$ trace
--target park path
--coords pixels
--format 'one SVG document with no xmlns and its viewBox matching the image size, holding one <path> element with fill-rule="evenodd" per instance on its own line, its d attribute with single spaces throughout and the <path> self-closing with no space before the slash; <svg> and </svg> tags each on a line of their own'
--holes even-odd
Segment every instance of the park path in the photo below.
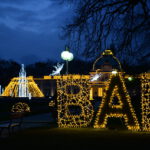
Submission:
<svg viewBox="0 0 150 150">
<path fill-rule="evenodd" d="M 23 121 L 22 128 L 26 128 L 37 127 L 45 125 L 43 124 L 48 124 L 53 122 L 54 121 L 52 117 L 51 113 L 45 113 L 41 114 L 38 114 L 24 117 Z"/>
<path fill-rule="evenodd" d="M 26 116 L 23 118 L 23 122 L 21 127 L 21 131 L 22 130 L 29 128 L 41 127 L 48 126 L 54 122 L 54 118 L 53 120 L 52 115 L 51 113 L 43 113 L 41 114 L 36 114 L 28 116 Z M 7 138 L 9 136 L 8 131 L 6 128 L 5 130 L 3 130 L 1 137 L 2 138 Z M 14 131 L 14 132 L 18 132 L 17 126 Z"/>
</svg>

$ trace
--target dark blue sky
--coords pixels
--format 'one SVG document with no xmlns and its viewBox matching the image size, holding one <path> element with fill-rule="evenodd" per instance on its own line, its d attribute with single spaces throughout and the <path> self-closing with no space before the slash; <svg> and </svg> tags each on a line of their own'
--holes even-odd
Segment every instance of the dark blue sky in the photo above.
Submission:
<svg viewBox="0 0 150 150">
<path fill-rule="evenodd" d="M 59 39 L 62 31 L 61 27 L 68 22 L 73 13 L 73 5 L 65 3 L 61 4 L 60 5 L 59 0 L 0 0 L 0 59 L 12 59 L 21 63 L 29 64 L 38 61 L 44 61 L 48 59 L 55 59 L 59 60 L 61 51 L 64 50 L 65 45 L 66 41 Z"/>
</svg>

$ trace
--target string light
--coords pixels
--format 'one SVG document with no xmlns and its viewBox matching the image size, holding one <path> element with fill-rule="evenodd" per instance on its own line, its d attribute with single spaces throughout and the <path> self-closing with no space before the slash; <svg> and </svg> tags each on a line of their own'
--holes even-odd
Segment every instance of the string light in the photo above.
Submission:
<svg viewBox="0 0 150 150">
<path fill-rule="evenodd" d="M 13 78 L 6 88 L 2 94 L 2 96 L 8 96 L 15 97 L 19 97 L 19 82 L 20 78 L 18 77 L 14 78 Z M 31 92 L 31 96 L 34 97 L 44 97 L 44 95 L 37 85 L 33 79 L 33 77 L 31 76 L 30 76 L 25 79 L 29 82 L 27 82 L 27 87 L 30 94 Z"/>
<path fill-rule="evenodd" d="M 125 85 L 125 83 L 121 74 L 122 73 L 119 73 L 115 75 L 112 74 L 109 80 L 109 83 L 107 87 L 106 86 L 106 91 L 103 98 L 97 114 L 96 117 L 95 123 L 94 124 L 94 128 L 106 128 L 107 121 L 109 117 L 124 118 L 125 122 L 125 124 L 129 130 L 139 130 L 140 128 L 136 115 L 132 107 L 131 101 Z M 119 100 L 120 104 L 115 106 L 116 105 L 112 105 L 112 103 L 114 96 L 117 96 Z"/>
<path fill-rule="evenodd" d="M 58 127 L 86 127 L 90 124 L 93 117 L 94 111 L 93 107 L 90 101 L 90 75 L 64 75 L 62 76 L 53 76 L 55 77 L 48 76 L 43 79 L 55 79 L 57 82 L 57 86 L 58 120 Z M 106 86 L 106 91 L 103 96 L 101 103 L 95 119 L 94 128 L 106 128 L 108 118 L 112 117 L 119 118 L 124 118 L 125 124 L 129 130 L 141 130 L 134 110 L 132 106 L 130 97 L 127 91 L 124 80 L 121 73 L 117 71 L 117 74 L 111 74 L 110 78 Z M 141 96 L 142 118 L 142 131 L 150 131 L 150 119 L 149 114 L 150 116 L 150 73 L 145 73 L 140 75 L 141 81 Z M 3 96 L 9 96 L 18 97 L 18 88 L 19 88 L 18 84 L 19 78 L 13 78 L 10 83 L 6 88 L 2 95 Z M 27 77 L 28 83 L 28 87 L 33 97 L 44 97 L 43 93 L 40 90 L 35 82 L 34 83 L 33 77 Z M 11 111 L 22 111 L 23 108 L 25 110 L 30 112 L 30 108 L 24 103 L 18 103 L 13 106 Z M 81 110 L 80 114 L 71 114 L 70 106 L 77 107 Z M 118 104 L 113 104 L 114 97 L 117 97 L 118 101 Z M 55 104 L 53 100 L 49 104 L 49 106 L 54 107 Z"/>
<path fill-rule="evenodd" d="M 113 59 L 116 60 L 117 64 L 118 63 L 120 70 L 122 70 L 121 64 L 119 60 L 114 56 L 112 51 L 110 50 L 105 50 L 101 55 L 100 57 L 96 59 L 96 60 L 93 64 L 93 70 L 96 70 L 96 66 L 97 62 L 105 56 L 110 56 L 108 55 L 112 56 Z"/>
<path fill-rule="evenodd" d="M 142 105 L 141 103 L 142 109 L 142 130 L 145 131 L 150 131 L 150 73 L 143 73 L 143 75 L 142 73 L 140 77 L 141 79 L 141 99 L 142 101 L 141 100 Z"/>
<path fill-rule="evenodd" d="M 30 108 L 27 103 L 22 102 L 18 102 L 12 106 L 11 112 L 30 112 Z"/>
<path fill-rule="evenodd" d="M 116 75 L 118 73 L 117 70 L 113 70 L 112 73 L 114 75 Z"/>
<path fill-rule="evenodd" d="M 58 112 L 58 126 L 61 127 L 87 127 L 90 123 L 93 117 L 93 113 L 94 113 L 93 107 L 89 99 L 89 88 L 88 84 L 89 80 L 89 76 L 87 79 L 87 76 L 73 75 L 70 75 L 66 76 L 62 76 L 62 78 L 57 80 L 57 94 Z M 73 115 L 70 110 L 70 106 L 76 106 L 80 108 L 81 112 L 82 113 L 78 114 Z"/>
<path fill-rule="evenodd" d="M 118 88 L 116 85 L 115 88 L 113 90 L 112 94 L 110 98 L 109 107 L 114 108 L 123 108 L 123 103 L 122 103 L 120 94 L 118 92 Z M 116 96 L 118 99 L 119 104 L 118 105 L 114 104 L 113 103 L 113 98 Z"/>
<path fill-rule="evenodd" d="M 56 106 L 55 105 L 55 104 L 54 100 L 53 100 L 49 102 L 49 106 L 52 107 Z"/>
</svg>

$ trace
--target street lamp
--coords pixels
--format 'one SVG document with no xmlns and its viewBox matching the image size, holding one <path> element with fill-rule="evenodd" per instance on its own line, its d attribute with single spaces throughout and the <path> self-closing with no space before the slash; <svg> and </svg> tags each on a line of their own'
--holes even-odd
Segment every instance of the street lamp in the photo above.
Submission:
<svg viewBox="0 0 150 150">
<path fill-rule="evenodd" d="M 66 47 L 66 50 L 61 53 L 61 58 L 66 61 L 66 74 L 68 74 L 68 62 L 73 60 L 74 56 L 73 55 L 70 51 L 68 47 Z"/>
</svg>

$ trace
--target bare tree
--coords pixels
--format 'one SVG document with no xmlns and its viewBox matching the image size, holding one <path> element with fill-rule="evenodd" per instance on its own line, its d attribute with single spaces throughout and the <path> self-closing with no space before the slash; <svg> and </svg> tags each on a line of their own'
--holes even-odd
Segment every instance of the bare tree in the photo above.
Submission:
<svg viewBox="0 0 150 150">
<path fill-rule="evenodd" d="M 80 54 L 82 54 L 87 57 L 96 57 L 99 53 L 105 49 L 109 49 L 112 44 L 114 44 L 116 49 L 116 53 L 121 56 L 125 59 L 125 57 L 133 56 L 142 49 L 139 48 L 145 42 L 144 38 L 145 34 L 150 34 L 150 2 L 147 0 L 78 0 L 78 2 L 74 0 L 67 0 L 72 2 L 76 2 L 76 13 L 73 19 L 72 18 L 72 23 L 68 24 L 64 27 L 65 35 L 70 41 L 69 45 L 72 49 L 77 51 Z"/>
</svg>

